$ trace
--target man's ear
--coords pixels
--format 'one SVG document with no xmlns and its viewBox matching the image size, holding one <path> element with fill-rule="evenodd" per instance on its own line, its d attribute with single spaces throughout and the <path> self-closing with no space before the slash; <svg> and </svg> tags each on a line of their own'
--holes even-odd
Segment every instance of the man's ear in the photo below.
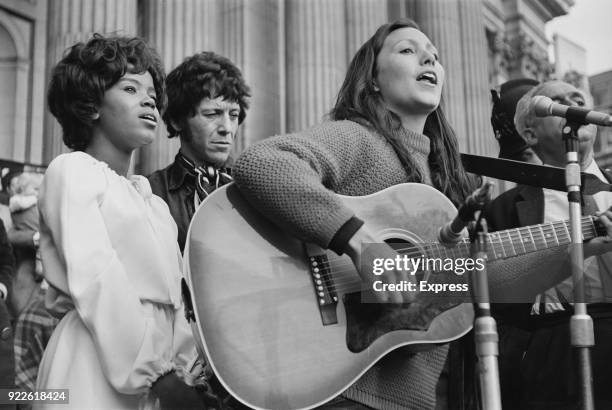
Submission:
<svg viewBox="0 0 612 410">
<path fill-rule="evenodd" d="M 534 132 L 532 128 L 526 128 L 523 132 L 522 136 L 526 142 L 530 147 L 536 146 L 538 141 L 537 137 Z"/>
</svg>

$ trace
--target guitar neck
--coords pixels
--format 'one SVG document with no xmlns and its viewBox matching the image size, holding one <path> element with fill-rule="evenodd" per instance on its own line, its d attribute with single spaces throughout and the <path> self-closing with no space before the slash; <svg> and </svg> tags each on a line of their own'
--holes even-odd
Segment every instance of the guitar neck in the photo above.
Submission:
<svg viewBox="0 0 612 410">
<path fill-rule="evenodd" d="M 557 221 L 546 223 L 494 232 L 487 234 L 487 254 L 489 261 L 521 255 L 571 243 L 570 225 L 569 221 Z M 470 256 L 470 246 L 469 239 L 465 239 L 452 248 L 447 248 L 440 244 L 433 244 L 429 252 L 433 257 L 444 258 L 465 258 Z M 592 216 L 581 217 L 582 236 L 585 241 L 605 234 L 600 225 L 596 223 Z"/>
</svg>

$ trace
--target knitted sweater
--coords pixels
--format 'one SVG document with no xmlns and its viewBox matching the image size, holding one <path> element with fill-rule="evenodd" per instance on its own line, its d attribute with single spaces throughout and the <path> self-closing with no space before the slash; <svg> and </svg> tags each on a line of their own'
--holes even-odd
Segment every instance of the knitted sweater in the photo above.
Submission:
<svg viewBox="0 0 612 410">
<path fill-rule="evenodd" d="M 237 160 L 234 169 L 235 181 L 245 198 L 267 217 L 283 229 L 300 239 L 327 248 L 337 233 L 355 214 L 336 197 L 335 193 L 351 196 L 367 195 L 400 183 L 411 182 L 396 153 L 383 136 L 359 124 L 349 121 L 335 121 L 321 124 L 299 133 L 270 138 L 252 146 Z M 372 407 L 383 408 L 432 408 L 435 404 L 435 386 L 446 357 L 446 346 L 410 356 L 405 355 L 401 366 L 388 355 L 347 391 L 346 395 Z M 506 296 L 533 300 L 534 296 L 570 274 L 561 268 L 567 257 L 566 249 L 558 247 L 541 254 L 529 254 L 488 264 L 491 298 Z M 430 181 L 426 158 L 429 152 L 429 139 L 423 135 L 403 129 L 403 137 L 426 181 Z M 543 277 L 539 271 L 551 272 L 544 280 L 527 281 L 525 275 Z M 412 386 L 408 398 L 400 386 Z M 395 377 L 381 377 L 389 368 Z M 395 386 L 388 385 L 394 380 Z"/>
<path fill-rule="evenodd" d="M 344 224 L 353 216 L 353 212 L 345 206 L 334 193 L 350 196 L 360 196 L 374 193 L 394 185 L 407 182 L 407 174 L 393 148 L 383 137 L 354 122 L 348 121 L 324 123 L 298 134 L 270 138 L 248 149 L 237 161 L 234 168 L 236 182 L 242 193 L 260 211 L 290 233 L 305 241 L 327 248 L 333 237 Z M 417 163 L 422 164 L 421 171 L 429 177 L 427 162 L 430 141 L 426 136 L 405 130 L 403 137 L 410 146 Z"/>
</svg>

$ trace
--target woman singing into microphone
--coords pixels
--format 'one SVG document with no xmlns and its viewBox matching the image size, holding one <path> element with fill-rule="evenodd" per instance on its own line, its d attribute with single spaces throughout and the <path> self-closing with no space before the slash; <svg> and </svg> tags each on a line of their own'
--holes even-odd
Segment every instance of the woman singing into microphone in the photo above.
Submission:
<svg viewBox="0 0 612 410">
<path fill-rule="evenodd" d="M 349 256 L 365 282 L 372 282 L 372 272 L 362 267 L 372 266 L 374 255 L 362 253 L 362 245 L 382 242 L 367 221 L 361 220 L 335 195 L 364 196 L 407 181 L 433 186 L 449 198 L 455 205 L 459 205 L 474 188 L 460 161 L 457 139 L 440 106 L 441 95 L 445 80 L 445 70 L 440 60 L 438 49 L 412 20 L 402 19 L 382 26 L 358 51 L 352 60 L 330 116 L 331 120 L 295 134 L 270 138 L 251 147 L 237 160 L 234 170 L 236 183 L 249 202 L 282 229 L 300 239 Z M 444 382 L 437 386 L 447 358 L 448 345 L 444 344 L 419 353 L 397 350 L 377 363 L 338 398 L 327 404 L 328 408 L 401 408 L 422 409 L 445 408 Z M 536 272 L 553 257 L 566 256 L 566 249 L 550 250 L 548 257 L 530 255 L 502 261 L 497 268 L 491 267 L 491 293 L 494 298 L 501 293 L 534 295 L 537 289 L 530 289 L 519 273 Z M 411 302 L 415 292 L 380 292 L 376 295 L 380 302 Z M 385 271 L 383 280 L 389 283 L 411 280 L 404 271 Z M 394 258 L 395 252 L 388 246 L 377 258 Z M 558 278 L 548 278 L 539 288 L 546 289 Z M 519 262 L 530 269 L 514 269 Z"/>
</svg>

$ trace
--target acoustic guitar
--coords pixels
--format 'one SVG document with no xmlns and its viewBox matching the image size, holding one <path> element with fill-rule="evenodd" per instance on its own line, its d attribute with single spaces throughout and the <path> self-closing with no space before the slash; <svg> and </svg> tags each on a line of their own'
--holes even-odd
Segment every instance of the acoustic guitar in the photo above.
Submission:
<svg viewBox="0 0 612 410">
<path fill-rule="evenodd" d="M 362 282 L 350 259 L 310 244 L 305 244 L 286 234 L 249 204 L 232 183 L 217 190 L 205 200 L 194 216 L 189 230 L 185 256 L 189 294 L 185 303 L 195 316 L 194 334 L 218 378 L 231 394 L 250 407 L 266 409 L 308 409 L 322 404 L 341 393 L 386 354 L 402 346 L 420 349 L 427 345 L 445 343 L 461 337 L 472 328 L 473 310 L 468 298 L 436 297 L 430 292 L 421 292 L 415 302 L 405 306 L 361 303 Z M 446 197 L 434 188 L 421 184 L 401 184 L 364 197 L 341 197 L 343 201 L 385 241 L 399 245 L 398 253 L 441 258 L 469 258 L 469 244 L 464 240 L 452 249 L 435 243 L 440 227 L 456 216 L 457 210 Z M 570 243 L 568 222 L 555 222 L 497 232 L 488 235 L 488 260 L 508 257 Z M 599 234 L 592 217 L 583 217 L 583 229 L 585 240 Z M 430 275 L 442 282 L 467 282 L 467 277 L 448 272 L 446 276 Z"/>
</svg>

